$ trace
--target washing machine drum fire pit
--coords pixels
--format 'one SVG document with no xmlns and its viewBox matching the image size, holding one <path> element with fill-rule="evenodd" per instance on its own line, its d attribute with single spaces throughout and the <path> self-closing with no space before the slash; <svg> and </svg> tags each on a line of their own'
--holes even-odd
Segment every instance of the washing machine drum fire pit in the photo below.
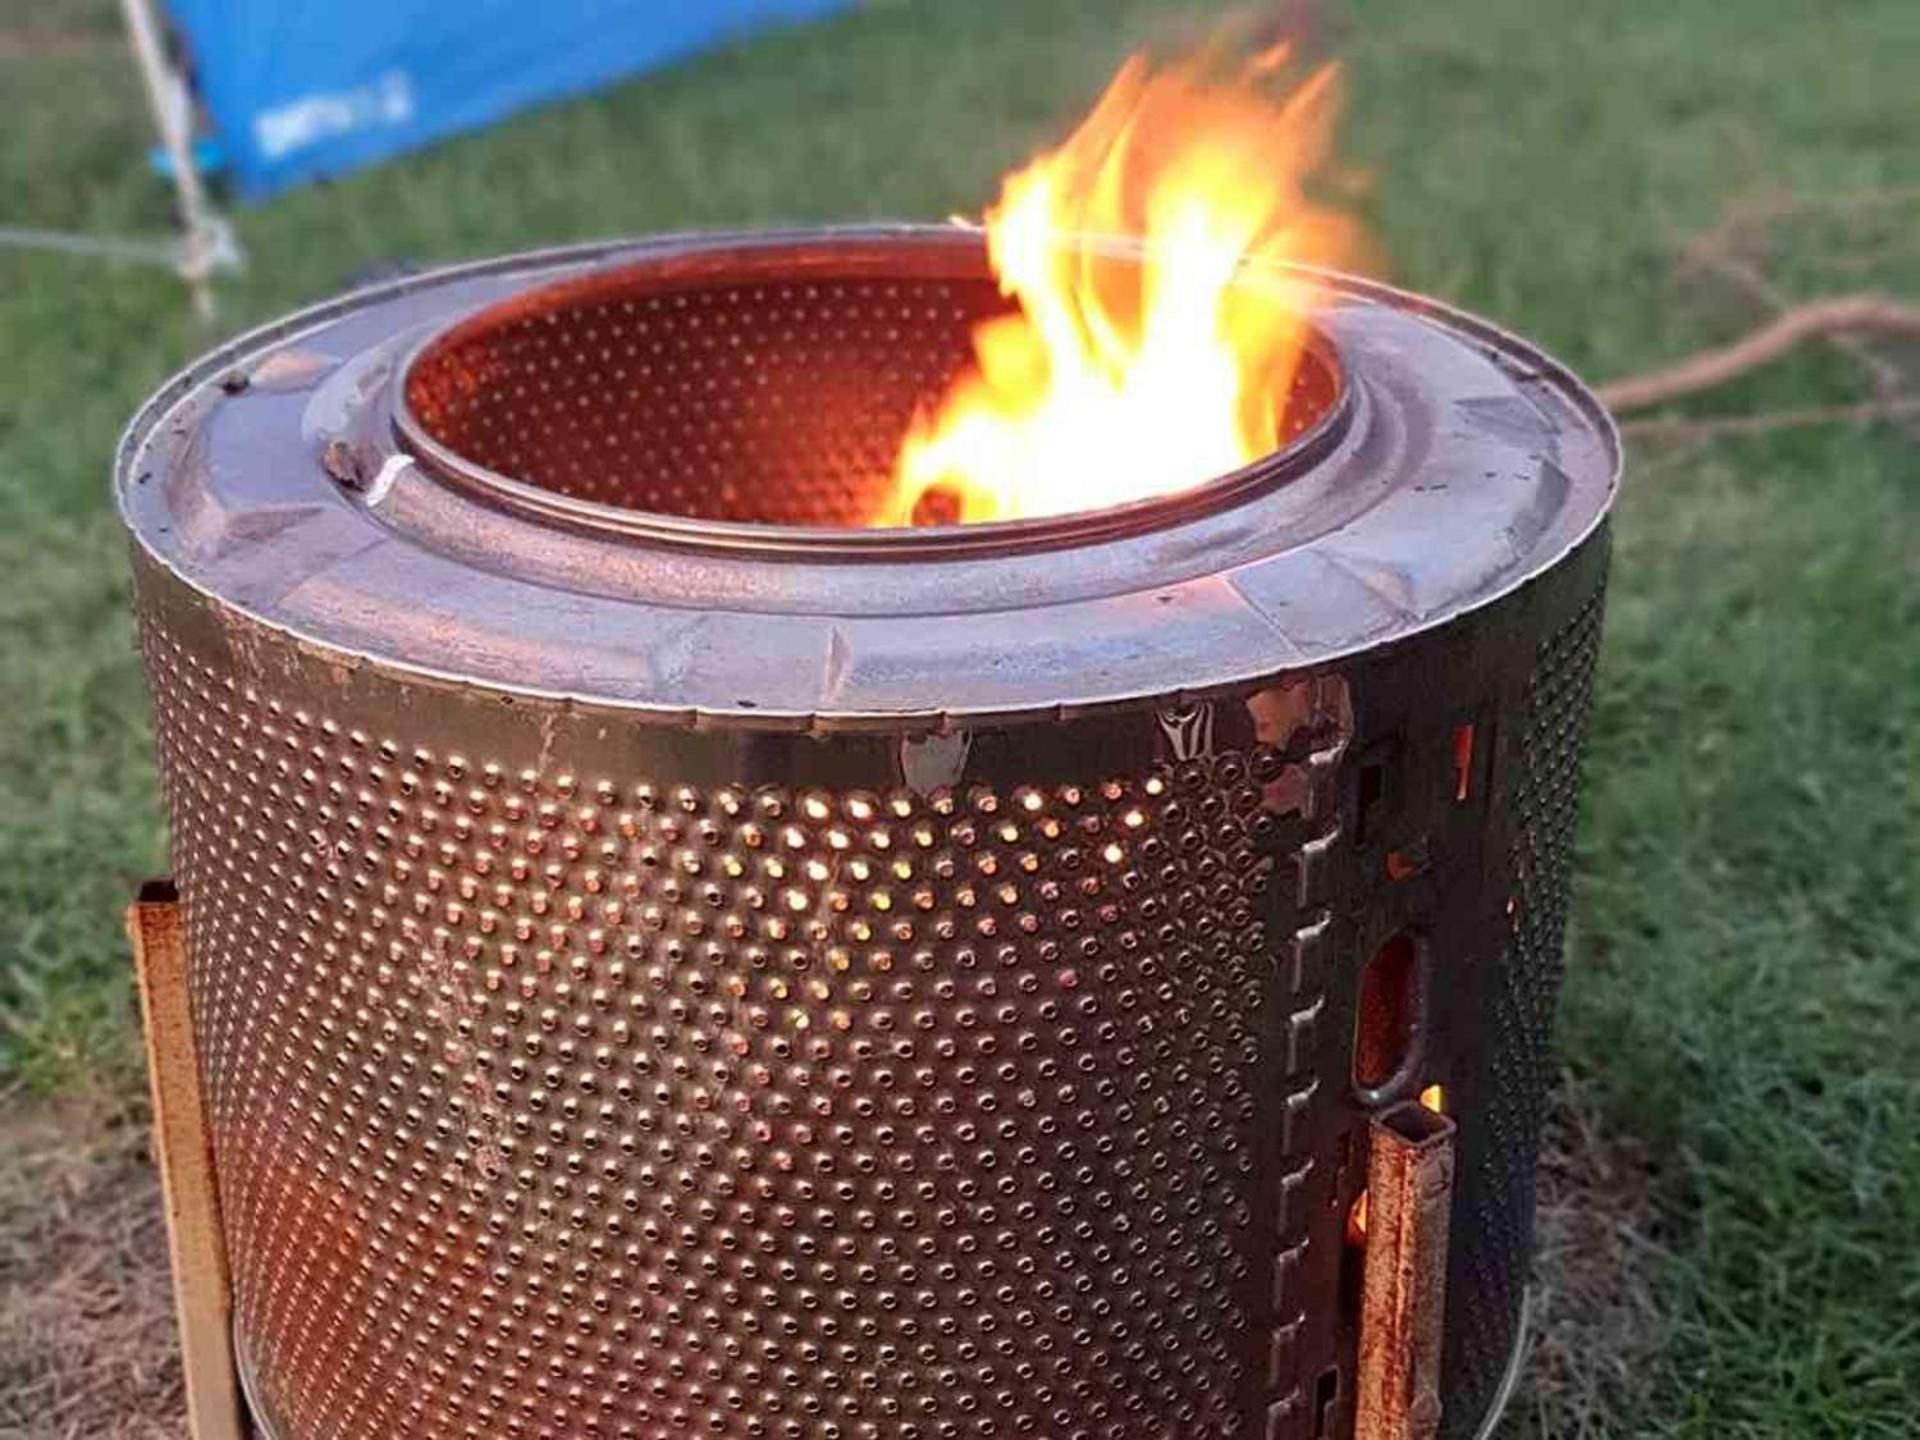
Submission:
<svg viewBox="0 0 1920 1440">
<path fill-rule="evenodd" d="M 973 233 L 904 228 L 698 238 L 551 252 L 436 273 L 350 296 L 233 343 L 172 383 L 134 422 L 118 465 L 160 742 L 241 1367 L 262 1430 L 283 1440 L 425 1437 L 1147 1440 L 1479 1432 L 1499 1405 L 1520 1347 L 1549 1026 L 1559 975 L 1569 838 L 1619 456 L 1606 417 L 1558 365 L 1479 321 L 1378 285 L 1339 278 L 1293 387 L 1289 444 L 1248 469 L 1154 501 L 1009 523 L 866 529 L 904 429 L 968 359 L 973 324 L 1003 305 Z"/>
</svg>

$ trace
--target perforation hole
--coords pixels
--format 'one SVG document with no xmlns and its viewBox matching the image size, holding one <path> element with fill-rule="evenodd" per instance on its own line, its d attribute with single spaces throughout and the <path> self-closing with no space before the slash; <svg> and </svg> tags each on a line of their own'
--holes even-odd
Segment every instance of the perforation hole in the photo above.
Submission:
<svg viewBox="0 0 1920 1440">
<path fill-rule="evenodd" d="M 1376 1091 L 1388 1085 L 1404 1068 L 1412 1052 L 1418 1018 L 1419 948 L 1412 935 L 1401 931 L 1378 947 L 1361 972 L 1351 1068 L 1355 1085 L 1363 1091 Z"/>
</svg>

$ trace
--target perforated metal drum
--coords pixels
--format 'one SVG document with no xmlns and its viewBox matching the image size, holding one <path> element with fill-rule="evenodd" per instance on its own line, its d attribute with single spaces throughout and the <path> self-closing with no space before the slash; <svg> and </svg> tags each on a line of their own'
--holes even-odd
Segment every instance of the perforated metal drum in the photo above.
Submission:
<svg viewBox="0 0 1920 1440">
<path fill-rule="evenodd" d="M 118 466 L 161 746 L 243 1364 L 263 1428 L 284 1440 L 420 1437 L 1166 1440 L 1351 1434 L 1368 1116 L 1439 1086 L 1460 1138 L 1445 1305 L 1444 1431 L 1469 1437 L 1486 1421 L 1518 1336 L 1581 725 L 1595 650 L 1617 447 L 1592 399 L 1537 351 L 1433 303 L 1344 278 L 1297 384 L 1291 445 L 1250 469 L 1151 503 L 1005 525 L 862 530 L 904 425 L 966 359 L 969 324 L 1001 303 L 970 233 L 893 230 L 687 238 L 535 255 L 417 278 L 308 312 L 214 354 L 159 394 L 130 429 Z"/>
</svg>

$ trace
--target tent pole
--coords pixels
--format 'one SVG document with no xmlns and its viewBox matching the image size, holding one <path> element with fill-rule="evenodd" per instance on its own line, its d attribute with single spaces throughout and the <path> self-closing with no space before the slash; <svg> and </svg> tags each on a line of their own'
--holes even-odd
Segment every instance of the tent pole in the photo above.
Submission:
<svg viewBox="0 0 1920 1440">
<path fill-rule="evenodd" d="M 158 132 L 172 163 L 178 209 L 185 236 L 179 271 L 192 290 L 196 312 L 204 319 L 212 317 L 214 306 L 211 279 L 220 246 L 220 229 L 194 161 L 190 102 L 182 78 L 168 65 L 150 0 L 122 0 L 123 13 Z"/>
</svg>

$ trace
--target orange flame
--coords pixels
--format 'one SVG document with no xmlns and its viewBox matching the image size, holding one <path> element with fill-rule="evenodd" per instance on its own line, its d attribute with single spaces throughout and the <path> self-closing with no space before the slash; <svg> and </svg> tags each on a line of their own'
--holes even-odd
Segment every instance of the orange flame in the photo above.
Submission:
<svg viewBox="0 0 1920 1440">
<path fill-rule="evenodd" d="M 986 222 L 989 263 L 1018 309 L 975 327 L 975 362 L 908 432 L 896 462 L 894 489 L 876 524 L 1001 520 L 1112 505 L 1189 487 L 1270 453 L 1283 441 L 1286 399 L 1304 343 L 1314 296 L 1309 282 L 1274 268 L 1283 262 L 1331 263 L 1344 252 L 1350 226 L 1304 190 L 1328 156 L 1339 78 L 1328 66 L 1275 93 L 1290 59 L 1282 47 L 1230 69 L 1205 58 L 1153 72 L 1137 55 L 1125 65 L 1072 137 L 1007 178 Z"/>
</svg>

